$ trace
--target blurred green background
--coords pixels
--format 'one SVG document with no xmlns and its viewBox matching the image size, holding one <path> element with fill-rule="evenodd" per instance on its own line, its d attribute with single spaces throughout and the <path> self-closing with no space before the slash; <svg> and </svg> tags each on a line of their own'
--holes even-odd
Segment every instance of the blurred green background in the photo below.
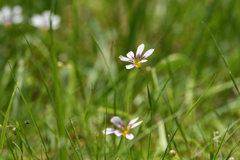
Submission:
<svg viewBox="0 0 240 160">
<path fill-rule="evenodd" d="M 240 1 L 234 0 L 209 0 L 199 1 L 177 0 L 151 0 L 119 1 L 105 0 L 37 1 L 15 0 L 7 1 L 1 0 L 0 5 L 21 6 L 24 20 L 21 24 L 6 28 L 1 24 L 0 29 L 0 124 L 3 124 L 10 99 L 15 86 L 14 78 L 20 82 L 19 87 L 31 110 L 32 115 L 38 125 L 50 159 L 73 159 L 77 157 L 64 129 L 68 131 L 75 145 L 77 140 L 69 122 L 71 117 L 81 145 L 84 159 L 115 159 L 119 157 L 123 159 L 147 159 L 148 153 L 149 131 L 152 132 L 149 151 L 149 159 L 160 159 L 163 155 L 164 151 L 169 140 L 168 135 L 172 135 L 185 115 L 203 93 L 215 75 L 215 79 L 207 92 L 191 113 L 182 124 L 169 148 L 177 151 L 177 155 L 173 159 L 211 159 L 217 151 L 227 127 L 231 126 L 217 157 L 224 160 L 239 140 L 239 99 L 238 93 L 220 54 L 211 36 L 202 22 L 210 29 L 222 52 L 237 85 L 240 83 L 239 65 L 240 53 L 239 43 L 240 9 Z M 27 146 L 20 149 L 14 144 L 10 147 L 5 140 L 2 155 L 4 159 L 12 159 L 10 149 L 14 150 L 14 155 L 28 159 L 32 159 L 33 155 L 40 159 L 46 159 L 41 139 L 25 104 L 18 90 L 14 97 L 8 125 L 14 125 L 16 121 L 23 122 L 28 119 L 31 123 L 27 125 L 22 125 L 29 144 L 25 143 L 26 139 L 22 139 L 12 133 L 10 128 L 6 132 L 10 142 L 14 142 L 19 145 Z M 124 149 L 124 145 L 131 145 L 129 141 L 124 142 L 117 148 L 121 138 L 108 134 L 106 144 L 102 132 L 106 122 L 108 128 L 113 128 L 110 119 L 114 114 L 114 109 L 123 120 L 125 124 L 131 119 L 139 116 L 144 122 L 139 129 L 134 129 L 133 133 L 136 137 L 131 148 L 131 155 Z M 145 51 L 154 48 L 154 52 L 142 66 L 142 70 L 146 73 L 148 79 L 136 68 L 129 70 L 124 69 L 127 63 L 119 60 L 119 55 L 125 56 L 127 52 L 131 51 L 135 53 L 137 48 L 141 43 L 145 44 Z M 36 13 L 40 14 L 46 10 L 52 10 L 54 14 L 61 15 L 61 23 L 59 29 L 53 31 L 43 32 L 29 24 L 30 17 Z M 150 90 L 153 112 L 153 119 L 151 124 L 149 113 L 149 101 L 147 93 L 147 82 Z M 221 132 L 218 140 L 213 140 L 215 131 Z M 232 157 L 240 158 L 237 152 Z M 101 53 L 96 42 L 97 41 L 103 53 Z M 25 36 L 30 45 L 29 47 L 24 37 Z M 108 108 L 106 120 L 106 107 Z M 164 87 L 162 94 L 158 97 Z M 76 146 L 75 150 L 80 151 Z M 168 154 L 167 159 L 171 159 Z"/>
</svg>

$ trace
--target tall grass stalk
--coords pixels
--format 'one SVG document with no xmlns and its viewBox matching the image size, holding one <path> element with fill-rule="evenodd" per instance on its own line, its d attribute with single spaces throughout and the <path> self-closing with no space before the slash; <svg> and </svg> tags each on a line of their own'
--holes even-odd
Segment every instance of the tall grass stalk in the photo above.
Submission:
<svg viewBox="0 0 240 160">
<path fill-rule="evenodd" d="M 150 127 L 152 124 L 152 116 L 153 112 L 152 114 L 153 110 L 152 112 L 152 106 L 151 97 L 149 89 L 148 82 L 147 83 L 147 91 L 149 103 L 150 109 Z M 151 130 L 149 134 L 148 146 L 147 155 L 147 159 L 149 159 L 150 152 L 149 154 L 150 151 L 151 141 Z"/>
<path fill-rule="evenodd" d="M 62 92 L 60 88 L 60 78 L 59 73 L 57 60 L 56 55 L 56 53 L 53 48 L 54 44 L 54 37 L 52 25 L 52 15 L 54 10 L 56 6 L 57 1 L 55 0 L 53 0 L 51 4 L 51 11 L 49 20 L 50 28 L 48 34 L 50 38 L 49 50 L 51 63 L 53 76 L 54 86 L 54 95 L 56 107 L 57 115 L 57 121 L 59 133 L 59 139 L 58 143 L 60 151 L 59 150 L 60 155 L 60 159 L 66 159 L 67 155 L 67 148 L 65 136 L 65 132 L 66 132 L 64 123 L 65 115 L 65 108 L 63 105 L 61 94 Z"/>
</svg>

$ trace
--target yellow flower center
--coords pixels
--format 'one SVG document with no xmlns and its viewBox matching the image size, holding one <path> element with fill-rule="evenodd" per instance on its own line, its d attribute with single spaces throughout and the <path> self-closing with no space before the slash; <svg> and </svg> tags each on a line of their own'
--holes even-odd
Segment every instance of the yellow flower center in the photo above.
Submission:
<svg viewBox="0 0 240 160">
<path fill-rule="evenodd" d="M 123 132 L 122 136 L 126 137 L 127 134 L 129 134 L 130 126 L 128 126 L 126 131 L 124 127 L 122 127 L 122 132 Z"/>
<path fill-rule="evenodd" d="M 41 32 L 44 34 L 47 34 L 48 33 L 48 29 L 45 25 L 45 27 L 41 28 Z"/>
<path fill-rule="evenodd" d="M 133 59 L 133 64 L 134 64 L 136 68 L 140 68 L 142 64 L 143 63 L 141 63 L 139 58 L 136 59 L 138 60 Z"/>
<path fill-rule="evenodd" d="M 8 23 L 10 24 L 6 24 L 4 27 L 8 30 L 12 29 L 12 24 Z"/>
</svg>

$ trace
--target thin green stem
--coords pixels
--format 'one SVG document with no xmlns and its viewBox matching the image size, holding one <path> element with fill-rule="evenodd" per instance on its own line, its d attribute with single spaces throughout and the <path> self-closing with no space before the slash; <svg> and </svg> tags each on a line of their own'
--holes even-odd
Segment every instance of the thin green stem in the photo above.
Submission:
<svg viewBox="0 0 240 160">
<path fill-rule="evenodd" d="M 129 145 L 127 139 L 125 137 L 125 144 L 126 148 L 125 146 L 126 150 L 126 151 L 128 155 L 128 159 L 131 160 L 132 160 L 131 151 L 131 149 L 129 148 L 132 148 L 127 146 Z"/>
<path fill-rule="evenodd" d="M 228 66 L 224 56 L 215 38 L 210 30 L 204 22 L 201 23 L 206 27 L 206 28 L 211 36 L 218 50 L 221 55 L 223 61 L 228 71 L 232 81 L 239 95 L 240 95 L 240 92 L 236 83 L 229 67 Z"/>
<path fill-rule="evenodd" d="M 104 159 L 106 160 L 107 159 L 106 156 L 106 135 L 107 121 L 107 108 L 108 108 L 106 104 L 106 108 L 105 119 L 105 128 L 104 141 Z M 106 97 L 106 99 L 107 99 L 107 98 Z M 107 100 L 106 101 L 107 103 Z"/>
<path fill-rule="evenodd" d="M 81 147 L 80 142 L 77 135 L 76 131 L 73 124 L 72 120 L 69 118 L 70 123 L 72 128 L 74 132 L 75 137 L 77 141 L 78 147 L 80 152 L 81 160 L 83 160 L 83 156 Z"/>
<path fill-rule="evenodd" d="M 153 116 L 152 113 L 153 115 L 152 111 L 153 113 L 152 108 L 151 95 L 149 89 L 147 76 L 146 76 L 145 72 L 142 72 L 144 71 L 140 68 L 139 67 L 140 70 L 144 75 L 146 79 L 147 83 L 147 91 L 149 103 L 150 109 L 150 128 L 152 125 L 152 118 Z M 151 132 L 153 131 L 150 131 L 149 136 L 148 149 L 147 156 L 147 160 L 149 159 L 151 142 Z"/>
<path fill-rule="evenodd" d="M 121 135 L 120 141 L 117 148 L 117 152 L 118 152 L 122 143 L 122 141 L 123 137 Z"/>
</svg>

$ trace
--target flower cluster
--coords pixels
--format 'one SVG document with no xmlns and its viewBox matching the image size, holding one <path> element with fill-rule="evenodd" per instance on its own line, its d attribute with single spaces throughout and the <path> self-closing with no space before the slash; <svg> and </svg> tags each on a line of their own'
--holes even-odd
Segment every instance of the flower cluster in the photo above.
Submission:
<svg viewBox="0 0 240 160">
<path fill-rule="evenodd" d="M 110 121 L 115 125 L 121 129 L 121 131 L 111 128 L 105 128 L 107 129 L 102 131 L 102 133 L 107 135 L 110 134 L 114 133 L 116 136 L 120 136 L 123 135 L 121 136 L 128 138 L 126 139 L 132 140 L 134 137 L 134 135 L 130 133 L 130 129 L 134 128 L 141 124 L 144 121 L 142 121 L 135 123 L 139 118 L 139 117 L 136 118 L 130 121 L 126 129 L 120 117 L 116 116 L 112 118 L 111 119 Z"/>
<path fill-rule="evenodd" d="M 59 15 L 55 15 L 55 14 L 48 10 L 45 10 L 41 15 L 39 14 L 35 14 L 30 18 L 29 23 L 33 26 L 40 29 L 41 30 L 46 31 L 50 29 L 50 27 L 54 30 L 58 29 L 61 21 L 61 17 Z M 0 25 L 4 25 L 7 28 L 11 27 L 14 24 L 18 24 L 22 22 L 23 21 L 22 10 L 21 6 L 17 6 L 19 5 L 15 6 L 12 9 L 8 6 L 4 6 L 0 11 Z"/>
<path fill-rule="evenodd" d="M 121 129 L 121 131 L 111 128 L 107 128 L 101 132 L 106 135 L 114 133 L 116 136 L 121 136 L 125 137 L 130 140 L 134 139 L 134 135 L 130 133 L 130 129 L 134 128 L 141 124 L 143 121 L 138 122 L 136 121 L 140 118 L 138 117 L 130 121 L 127 127 L 125 127 L 120 117 L 116 116 L 110 120 L 113 124 Z M 141 56 L 145 47 L 144 44 L 142 44 L 138 46 L 136 54 L 136 57 L 134 57 L 134 53 L 131 51 L 127 53 L 126 57 L 125 57 L 121 55 L 119 57 L 121 61 L 124 61 L 132 63 L 133 64 L 127 65 L 126 64 L 126 69 L 130 69 L 134 67 L 139 68 L 141 68 L 142 64 L 142 63 L 147 62 L 146 58 L 150 56 L 154 51 L 154 49 L 149 49 L 149 50 L 145 52 L 143 56 Z"/>
</svg>

